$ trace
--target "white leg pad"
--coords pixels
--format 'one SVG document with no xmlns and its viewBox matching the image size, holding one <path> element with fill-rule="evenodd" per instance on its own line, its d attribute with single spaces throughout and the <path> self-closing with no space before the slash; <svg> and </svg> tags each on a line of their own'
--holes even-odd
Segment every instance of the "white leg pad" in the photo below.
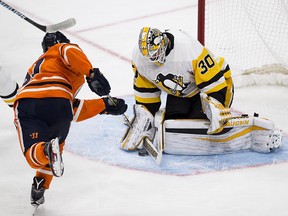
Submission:
<svg viewBox="0 0 288 216">
<path fill-rule="evenodd" d="M 190 155 L 207 155 L 231 153 L 243 150 L 250 149 L 257 152 L 268 153 L 274 148 L 278 148 L 281 144 L 282 133 L 278 130 L 274 130 L 274 123 L 268 120 L 255 117 L 246 117 L 248 118 L 243 118 L 246 123 L 244 125 L 235 123 L 235 119 L 231 120 L 230 126 L 225 126 L 223 130 L 220 134 L 207 134 L 207 131 L 210 125 L 210 121 L 197 119 L 188 119 L 182 120 L 178 119 L 174 120 L 168 120 L 164 121 L 164 152 L 169 154 Z"/>
<path fill-rule="evenodd" d="M 144 138 L 148 138 L 149 140 L 153 141 L 156 129 L 155 130 L 154 123 L 154 117 L 144 106 L 135 104 L 137 105 L 134 105 L 134 116 L 131 122 L 132 127 L 127 128 L 127 129 L 120 143 L 120 148 L 124 150 L 132 150 L 141 149 L 143 144 L 143 140 Z"/>
</svg>

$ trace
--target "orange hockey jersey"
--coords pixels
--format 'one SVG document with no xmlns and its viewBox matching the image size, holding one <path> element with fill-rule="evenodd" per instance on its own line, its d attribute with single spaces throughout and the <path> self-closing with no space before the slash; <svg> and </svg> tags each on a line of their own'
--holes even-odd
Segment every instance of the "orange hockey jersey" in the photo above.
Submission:
<svg viewBox="0 0 288 216">
<path fill-rule="evenodd" d="M 85 76 L 90 76 L 90 70 L 93 68 L 91 63 L 78 45 L 74 44 L 56 44 L 47 50 L 48 51 L 41 55 L 35 63 L 28 70 L 23 86 L 19 89 L 16 101 L 22 98 L 66 98 L 70 100 L 73 104 L 74 112 L 74 121 L 80 121 L 92 117 L 103 111 L 105 109 L 105 105 L 102 99 L 83 100 L 81 101 L 75 98 L 75 97 L 85 82 Z"/>
</svg>

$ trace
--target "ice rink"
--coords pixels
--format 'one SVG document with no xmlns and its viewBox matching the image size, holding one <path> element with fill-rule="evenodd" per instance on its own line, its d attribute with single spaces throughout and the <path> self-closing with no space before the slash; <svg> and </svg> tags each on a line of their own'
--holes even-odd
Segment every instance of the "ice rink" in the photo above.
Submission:
<svg viewBox="0 0 288 216">
<path fill-rule="evenodd" d="M 38 216 L 154 216 L 158 215 L 169 216 L 177 215 L 182 216 L 286 216 L 288 211 L 287 199 L 288 189 L 288 159 L 274 160 L 267 165 L 246 166 L 234 169 L 195 173 L 184 175 L 175 175 L 132 169 L 107 163 L 74 152 L 75 146 L 67 144 L 67 151 L 64 151 L 65 175 L 60 178 L 55 178 L 45 195 L 46 201 L 39 209 Z M 144 1 L 122 0 L 87 0 L 82 2 L 63 0 L 59 1 L 53 0 L 6 0 L 7 3 L 37 22 L 47 25 L 59 22 L 71 17 L 77 19 L 77 25 L 62 32 L 73 42 L 78 44 L 84 51 L 94 66 L 100 68 L 110 82 L 112 88 L 111 95 L 123 97 L 133 94 L 132 82 L 133 75 L 130 63 L 132 49 L 137 43 L 139 31 L 143 26 L 153 26 L 161 29 L 176 28 L 184 29 L 197 37 L 197 0 L 148 0 Z M 0 100 L 0 215 L 14 216 L 31 215 L 30 196 L 31 185 L 34 172 L 27 164 L 21 152 L 13 122 L 13 110 Z M 0 5 L 0 65 L 5 67 L 20 84 L 23 80 L 27 70 L 42 52 L 41 43 L 44 33 Z M 233 108 L 249 114 L 256 112 L 274 121 L 277 127 L 283 130 L 286 137 L 288 131 L 287 118 L 288 102 L 287 86 L 251 86 L 236 89 Z M 89 131 L 94 138 L 93 128 L 87 123 L 85 136 L 72 125 L 71 134 L 79 149 L 83 140 L 89 139 Z M 96 98 L 85 84 L 78 96 L 80 98 Z M 96 117 L 89 121 L 105 130 L 105 124 Z M 98 142 L 106 143 L 100 135 Z M 225 167 L 225 163 L 217 165 Z M 115 142 L 115 149 L 119 148 Z"/>
</svg>

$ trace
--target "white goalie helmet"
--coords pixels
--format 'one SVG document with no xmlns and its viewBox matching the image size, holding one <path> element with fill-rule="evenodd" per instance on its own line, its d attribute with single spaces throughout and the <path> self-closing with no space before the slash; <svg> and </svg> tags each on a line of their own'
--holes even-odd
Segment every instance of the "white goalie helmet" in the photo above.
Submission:
<svg viewBox="0 0 288 216">
<path fill-rule="evenodd" d="M 165 55 L 166 49 L 168 45 L 168 39 L 166 35 L 162 33 L 159 29 L 148 27 L 143 27 L 140 32 L 139 39 L 138 43 L 139 49 L 142 55 L 147 58 L 152 62 L 156 63 L 157 65 L 161 65 L 165 63 L 166 56 Z"/>
</svg>

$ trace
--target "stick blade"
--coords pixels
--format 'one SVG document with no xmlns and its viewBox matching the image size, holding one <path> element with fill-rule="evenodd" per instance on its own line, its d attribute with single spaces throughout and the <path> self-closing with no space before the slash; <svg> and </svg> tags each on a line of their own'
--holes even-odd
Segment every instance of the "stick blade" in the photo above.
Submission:
<svg viewBox="0 0 288 216">
<path fill-rule="evenodd" d="M 155 147 L 153 143 L 147 138 L 144 138 L 143 141 L 143 146 L 144 148 L 148 153 L 154 160 L 158 165 L 160 165 L 162 158 L 162 151 L 158 151 Z"/>
<path fill-rule="evenodd" d="M 50 32 L 48 33 L 59 31 L 64 30 L 73 26 L 76 24 L 76 20 L 75 18 L 72 18 L 68 19 L 59 23 L 47 26 L 46 28 L 46 32 Z"/>
</svg>

